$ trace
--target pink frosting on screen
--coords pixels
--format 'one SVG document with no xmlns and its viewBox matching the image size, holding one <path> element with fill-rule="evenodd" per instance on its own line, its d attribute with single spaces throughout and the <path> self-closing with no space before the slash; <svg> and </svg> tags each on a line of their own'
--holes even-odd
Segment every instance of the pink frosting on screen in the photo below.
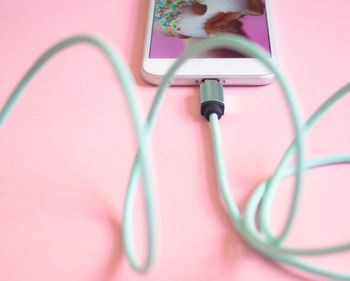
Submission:
<svg viewBox="0 0 350 281">
<path fill-rule="evenodd" d="M 176 58 L 185 50 L 186 46 L 185 39 L 181 39 L 176 37 L 168 36 L 162 34 L 154 29 L 152 34 L 152 38 L 150 52 L 150 58 Z M 268 28 L 266 18 L 266 14 L 265 14 L 261 16 L 246 16 L 241 19 L 243 25 L 243 29 L 249 39 L 263 48 L 270 53 L 270 45 L 269 41 Z"/>
</svg>

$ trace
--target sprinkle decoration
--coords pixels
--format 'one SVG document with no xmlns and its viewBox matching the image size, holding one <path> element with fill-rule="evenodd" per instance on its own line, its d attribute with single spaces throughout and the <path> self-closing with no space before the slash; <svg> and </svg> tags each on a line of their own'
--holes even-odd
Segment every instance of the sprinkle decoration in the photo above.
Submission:
<svg viewBox="0 0 350 281">
<path fill-rule="evenodd" d="M 167 31 L 174 32 L 181 30 L 178 26 L 178 21 L 181 19 L 180 14 L 184 12 L 184 9 L 188 7 L 192 4 L 194 0 L 157 0 L 155 4 L 155 13 L 154 18 L 159 24 L 163 28 Z"/>
</svg>

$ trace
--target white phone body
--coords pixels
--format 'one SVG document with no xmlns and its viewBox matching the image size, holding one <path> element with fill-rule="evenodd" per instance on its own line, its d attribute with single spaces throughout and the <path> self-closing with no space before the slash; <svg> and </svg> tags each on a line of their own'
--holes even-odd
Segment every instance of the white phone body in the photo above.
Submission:
<svg viewBox="0 0 350 281">
<path fill-rule="evenodd" d="M 210 78 L 219 79 L 223 84 L 230 85 L 265 85 L 270 83 L 274 80 L 274 76 L 261 62 L 254 58 L 240 58 L 222 57 L 218 58 L 198 57 L 189 60 L 179 69 L 171 84 L 174 85 L 195 85 L 200 83 L 203 79 Z M 143 62 L 141 72 L 145 80 L 152 84 L 159 84 L 164 75 L 176 59 L 176 57 L 162 56 L 161 54 L 156 57 L 151 57 L 152 40 L 155 22 L 154 17 L 156 0 L 150 0 L 147 29 L 145 44 Z M 272 29 L 271 14 L 269 0 L 261 0 L 265 5 L 265 17 L 267 29 L 267 34 L 269 47 L 268 51 L 273 59 L 275 56 L 275 50 Z M 176 38 L 176 39 L 185 41 L 185 45 L 190 40 L 202 40 L 200 39 L 182 39 Z M 245 0 L 205 0 L 208 1 L 241 1 Z M 172 48 L 171 44 L 168 44 L 167 48 Z"/>
</svg>

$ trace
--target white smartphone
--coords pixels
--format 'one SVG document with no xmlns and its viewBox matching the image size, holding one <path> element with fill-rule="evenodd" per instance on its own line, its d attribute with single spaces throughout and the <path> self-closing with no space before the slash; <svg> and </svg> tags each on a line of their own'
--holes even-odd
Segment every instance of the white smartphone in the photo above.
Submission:
<svg viewBox="0 0 350 281">
<path fill-rule="evenodd" d="M 240 34 L 265 49 L 274 58 L 274 48 L 272 36 L 271 19 L 269 0 L 149 0 L 150 2 L 146 40 L 142 71 L 143 78 L 152 84 L 158 84 L 171 65 L 186 48 L 198 40 L 220 33 Z M 172 84 L 177 85 L 197 85 L 204 79 L 211 78 L 219 79 L 222 83 L 230 85 L 262 85 L 271 83 L 275 76 L 257 60 L 229 50 L 216 49 L 191 59 L 180 68 Z"/>
</svg>

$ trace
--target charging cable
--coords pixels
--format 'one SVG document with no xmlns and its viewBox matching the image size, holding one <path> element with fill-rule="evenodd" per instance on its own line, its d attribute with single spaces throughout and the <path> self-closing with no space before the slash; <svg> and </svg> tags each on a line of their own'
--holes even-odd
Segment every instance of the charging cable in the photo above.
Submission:
<svg viewBox="0 0 350 281">
<path fill-rule="evenodd" d="M 295 138 L 277 166 L 273 175 L 260 184 L 250 198 L 243 214 L 239 210 L 230 190 L 224 162 L 222 145 L 219 127 L 219 120 L 224 112 L 224 106 L 222 86 L 218 80 L 204 80 L 201 85 L 201 113 L 210 123 L 218 185 L 223 202 L 233 224 L 242 237 L 250 246 L 263 255 L 273 260 L 278 261 L 311 273 L 325 277 L 342 280 L 350 280 L 350 273 L 344 273 L 330 270 L 302 261 L 303 256 L 318 256 L 350 250 L 350 243 L 341 244 L 322 248 L 289 248 L 282 245 L 288 234 L 294 221 L 302 188 L 302 182 L 304 170 L 323 166 L 350 163 L 350 155 L 346 154 L 336 155 L 309 160 L 305 160 L 303 155 L 303 142 L 304 136 L 325 112 L 336 102 L 350 92 L 350 84 L 346 85 L 324 102 L 305 124 L 302 121 L 294 94 L 282 72 L 265 52 L 245 38 L 232 35 L 221 35 L 206 39 L 195 44 L 184 52 L 168 71 L 158 88 L 149 113 L 145 123 L 142 119 L 139 102 L 136 96 L 136 89 L 134 80 L 128 67 L 117 52 L 108 44 L 96 36 L 82 35 L 69 38 L 58 43 L 41 55 L 20 81 L 5 103 L 0 112 L 0 127 L 5 120 L 30 81 L 40 69 L 49 59 L 62 50 L 76 44 L 85 43 L 91 44 L 101 50 L 111 64 L 120 82 L 126 98 L 139 147 L 130 174 L 124 204 L 122 227 L 124 250 L 130 264 L 137 272 L 146 273 L 150 268 L 154 258 L 156 237 L 155 216 L 153 206 L 153 189 L 152 170 L 149 149 L 149 141 L 159 108 L 165 92 L 179 67 L 189 58 L 197 54 L 216 48 L 224 48 L 236 51 L 251 57 L 256 57 L 269 69 L 273 72 L 280 86 L 287 104 L 295 133 Z M 147 255 L 144 261 L 140 262 L 137 257 L 133 244 L 132 214 L 137 184 L 142 173 L 144 181 L 143 190 L 145 201 L 145 208 L 147 228 Z M 272 201 L 282 179 L 295 173 L 294 189 L 287 218 L 281 233 L 276 234 L 272 232 L 270 225 L 270 213 Z M 289 164 L 295 155 L 297 160 L 295 165 Z"/>
</svg>

